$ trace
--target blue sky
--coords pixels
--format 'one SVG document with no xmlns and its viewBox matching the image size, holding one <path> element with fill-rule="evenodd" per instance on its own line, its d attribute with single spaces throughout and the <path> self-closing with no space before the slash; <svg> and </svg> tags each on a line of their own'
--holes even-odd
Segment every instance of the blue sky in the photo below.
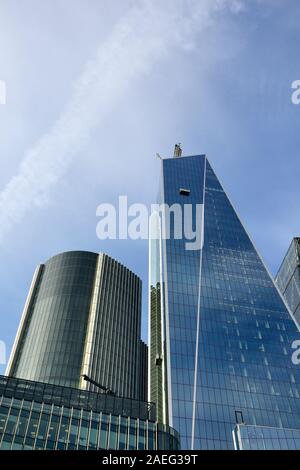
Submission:
<svg viewBox="0 0 300 470">
<path fill-rule="evenodd" d="M 171 156 L 175 142 L 182 142 L 184 154 L 206 153 L 272 273 L 276 271 L 292 237 L 299 235 L 300 107 L 291 103 L 291 83 L 299 78 L 300 8 L 299 0 L 113 0 L 0 0 L 0 79 L 6 82 L 7 103 L 0 106 L 0 340 L 5 341 L 10 351 L 35 266 L 58 252 L 76 249 L 106 252 L 125 264 L 142 278 L 144 287 L 143 314 L 143 337 L 146 338 L 148 252 L 146 241 L 99 241 L 96 236 L 96 207 L 103 202 L 116 202 L 119 195 L 128 195 L 129 202 L 155 203 L 160 165 L 154 153 Z"/>
</svg>

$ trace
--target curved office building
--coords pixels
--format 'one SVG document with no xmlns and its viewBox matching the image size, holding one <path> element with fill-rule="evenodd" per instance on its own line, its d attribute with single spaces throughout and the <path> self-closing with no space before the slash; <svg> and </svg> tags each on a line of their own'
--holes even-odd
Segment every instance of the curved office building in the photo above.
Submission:
<svg viewBox="0 0 300 470">
<path fill-rule="evenodd" d="M 95 381 L 120 396 L 144 400 L 146 371 L 141 371 L 144 360 L 145 346 L 140 339 L 141 327 L 141 280 L 125 267 L 105 254 L 80 251 L 62 253 L 53 257 L 36 269 L 6 373 L 10 376 L 58 385 L 94 390 L 95 386 L 83 380 L 82 375 L 86 374 Z"/>
</svg>

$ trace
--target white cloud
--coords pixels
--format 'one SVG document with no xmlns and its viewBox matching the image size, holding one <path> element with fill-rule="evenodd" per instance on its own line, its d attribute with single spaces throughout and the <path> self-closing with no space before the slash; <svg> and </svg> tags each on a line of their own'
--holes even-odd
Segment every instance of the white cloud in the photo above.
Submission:
<svg viewBox="0 0 300 470">
<path fill-rule="evenodd" d="M 193 37 L 211 26 L 215 15 L 221 8 L 236 13 L 241 12 L 243 3 L 238 0 L 165 0 L 145 0 L 138 3 L 137 7 L 133 8 L 117 23 L 107 39 L 100 47 L 95 58 L 86 64 L 82 73 L 74 86 L 71 99 L 50 130 L 37 141 L 26 153 L 15 176 L 9 181 L 0 194 L 0 242 L 18 222 L 19 223 L 34 206 L 42 206 L 47 203 L 52 189 L 65 174 L 73 160 L 84 147 L 91 131 L 98 126 L 113 109 L 120 98 L 136 80 L 149 72 L 154 64 L 168 54 L 170 50 L 178 47 L 190 49 L 193 42 Z"/>
</svg>

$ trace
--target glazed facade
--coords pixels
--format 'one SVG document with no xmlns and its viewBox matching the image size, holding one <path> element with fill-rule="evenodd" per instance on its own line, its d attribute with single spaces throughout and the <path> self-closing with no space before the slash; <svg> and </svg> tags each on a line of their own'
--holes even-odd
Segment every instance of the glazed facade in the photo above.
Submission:
<svg viewBox="0 0 300 470">
<path fill-rule="evenodd" d="M 140 369 L 145 365 L 146 346 L 141 346 L 141 280 L 125 267 L 107 255 L 81 251 L 73 251 L 55 256 L 37 268 L 25 306 L 17 336 L 6 372 L 6 375 L 58 385 L 94 390 L 95 386 L 83 380 L 82 375 L 85 374 L 117 395 L 137 399 L 146 399 L 144 381 L 147 372 Z"/>
<path fill-rule="evenodd" d="M 291 243 L 277 274 L 275 280 L 287 303 L 300 329 L 300 238 L 294 238 Z"/>
<path fill-rule="evenodd" d="M 0 450 L 80 450 L 117 449 L 146 450 L 150 449 L 175 450 L 180 446 L 178 433 L 166 425 L 157 423 L 155 419 L 155 406 L 149 403 L 109 396 L 92 392 L 0 376 Z"/>
<path fill-rule="evenodd" d="M 206 157 L 200 155 L 162 160 L 161 188 L 159 202 L 171 206 L 176 203 L 183 209 L 185 204 L 191 204 L 194 210 L 197 204 L 204 209 L 203 248 L 196 250 L 186 250 L 186 239 L 177 239 L 171 220 L 170 238 L 164 237 L 165 211 L 161 212 L 154 222 L 156 235 L 150 241 L 150 303 L 149 307 L 150 369 L 149 397 L 156 403 L 164 421 L 180 432 L 182 449 L 234 449 L 233 430 L 240 420 L 247 425 L 292 429 L 300 429 L 300 368 L 291 362 L 292 351 L 291 345 L 294 340 L 299 338 L 299 332 L 289 313 L 282 297 L 261 259 Z"/>
<path fill-rule="evenodd" d="M 291 429 L 270 427 L 258 426 L 237 425 L 234 431 L 233 436 L 236 450 L 296 450 L 300 449 L 300 429 Z"/>
</svg>

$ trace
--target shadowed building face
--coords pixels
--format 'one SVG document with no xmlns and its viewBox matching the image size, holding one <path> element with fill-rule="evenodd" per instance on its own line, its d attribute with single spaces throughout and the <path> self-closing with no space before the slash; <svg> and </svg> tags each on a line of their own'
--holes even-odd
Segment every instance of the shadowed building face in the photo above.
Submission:
<svg viewBox="0 0 300 470">
<path fill-rule="evenodd" d="M 295 237 L 292 241 L 276 276 L 275 280 L 287 303 L 291 311 L 294 316 L 299 328 L 300 328 L 300 237 Z"/>
</svg>

